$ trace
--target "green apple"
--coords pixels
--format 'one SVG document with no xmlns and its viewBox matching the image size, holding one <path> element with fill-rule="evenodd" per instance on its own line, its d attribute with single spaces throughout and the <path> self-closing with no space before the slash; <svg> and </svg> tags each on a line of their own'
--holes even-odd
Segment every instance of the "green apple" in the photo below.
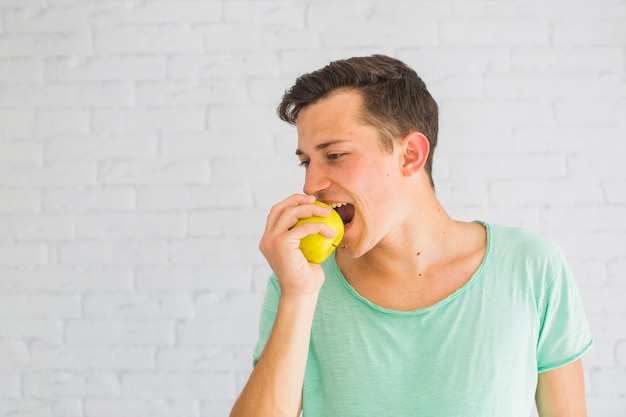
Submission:
<svg viewBox="0 0 626 417">
<path fill-rule="evenodd" d="M 299 248 L 309 262 L 316 263 L 321 263 L 327 259 L 343 239 L 344 229 L 343 221 L 337 212 L 325 203 L 315 200 L 314 204 L 331 209 L 331 214 L 325 217 L 315 216 L 307 218 L 299 219 L 294 226 L 295 227 L 303 223 L 314 222 L 319 222 L 324 223 L 337 234 L 334 238 L 328 238 L 319 233 L 308 235 L 301 239 Z"/>
</svg>

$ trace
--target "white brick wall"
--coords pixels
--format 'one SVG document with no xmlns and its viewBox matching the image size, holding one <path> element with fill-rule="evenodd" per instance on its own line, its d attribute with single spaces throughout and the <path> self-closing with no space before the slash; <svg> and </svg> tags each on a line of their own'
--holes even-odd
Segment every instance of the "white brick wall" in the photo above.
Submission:
<svg viewBox="0 0 626 417">
<path fill-rule="evenodd" d="M 120 417 L 225 416 L 248 375 L 261 299 L 269 271 L 257 247 L 269 206 L 301 187 L 302 174 L 293 155 L 295 131 L 275 118 L 274 109 L 283 91 L 298 75 L 338 58 L 379 52 L 393 54 L 409 63 L 423 76 L 441 107 L 441 134 L 434 170 L 439 195 L 454 216 L 527 226 L 556 238 L 568 255 L 590 318 L 596 346 L 585 358 L 590 417 L 626 416 L 626 61 L 626 2 L 619 0 L 264 1 L 206 0 L 0 0 L 0 416 Z"/>
</svg>

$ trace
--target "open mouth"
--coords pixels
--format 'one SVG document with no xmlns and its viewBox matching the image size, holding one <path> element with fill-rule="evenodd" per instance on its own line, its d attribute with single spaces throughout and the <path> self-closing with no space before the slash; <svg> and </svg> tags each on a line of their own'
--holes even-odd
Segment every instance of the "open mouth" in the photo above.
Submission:
<svg viewBox="0 0 626 417">
<path fill-rule="evenodd" d="M 329 205 L 334 209 L 335 209 L 342 219 L 344 226 L 347 226 L 352 220 L 354 216 L 355 211 L 353 205 L 349 203 L 330 203 Z"/>
</svg>

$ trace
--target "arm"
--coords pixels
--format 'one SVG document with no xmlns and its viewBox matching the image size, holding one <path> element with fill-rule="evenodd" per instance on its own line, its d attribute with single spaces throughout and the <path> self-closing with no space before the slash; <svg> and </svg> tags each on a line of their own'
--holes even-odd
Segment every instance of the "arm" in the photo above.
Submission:
<svg viewBox="0 0 626 417">
<path fill-rule="evenodd" d="M 274 206 L 269 215 L 265 232 L 259 247 L 279 280 L 281 291 L 281 296 L 274 324 L 266 345 L 246 385 L 231 412 L 231 417 L 297 417 L 302 407 L 301 398 L 310 340 L 310 334 L 319 291 L 324 280 L 324 273 L 320 265 L 308 263 L 299 249 L 300 239 L 307 235 L 320 232 L 326 235 L 334 235 L 327 227 L 320 223 L 308 223 L 292 228 L 295 222 L 300 218 L 316 215 L 327 215 L 327 209 L 311 204 L 314 200 L 311 196 L 295 195 Z"/>
<path fill-rule="evenodd" d="M 586 408 L 583 370 L 581 360 L 578 360 L 569 364 L 559 368 L 540 373 L 538 377 L 538 382 L 536 394 L 536 403 L 538 412 L 540 417 L 587 417 Z"/>
<path fill-rule="evenodd" d="M 308 353 L 311 326 L 315 307 L 315 300 L 287 300 L 281 298 L 275 323 L 271 334 L 263 352 L 238 400 L 235 404 L 230 417 L 243 416 L 276 416 L 295 417 L 299 415 L 301 407 L 301 394 Z"/>
</svg>

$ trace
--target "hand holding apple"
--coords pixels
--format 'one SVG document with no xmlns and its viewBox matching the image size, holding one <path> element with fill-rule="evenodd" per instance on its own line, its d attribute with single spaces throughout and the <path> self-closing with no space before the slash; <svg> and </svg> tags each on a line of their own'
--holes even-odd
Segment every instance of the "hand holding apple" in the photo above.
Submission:
<svg viewBox="0 0 626 417">
<path fill-rule="evenodd" d="M 343 237 L 344 231 L 344 227 L 342 219 L 336 211 L 326 204 L 320 201 L 315 201 L 314 204 L 331 209 L 331 214 L 325 217 L 315 216 L 299 219 L 294 226 L 295 227 L 303 223 L 314 222 L 320 222 L 325 224 L 336 233 L 335 238 L 328 238 L 319 233 L 308 235 L 301 239 L 299 247 L 306 259 L 310 262 L 319 264 L 326 260 L 340 243 Z"/>
</svg>

